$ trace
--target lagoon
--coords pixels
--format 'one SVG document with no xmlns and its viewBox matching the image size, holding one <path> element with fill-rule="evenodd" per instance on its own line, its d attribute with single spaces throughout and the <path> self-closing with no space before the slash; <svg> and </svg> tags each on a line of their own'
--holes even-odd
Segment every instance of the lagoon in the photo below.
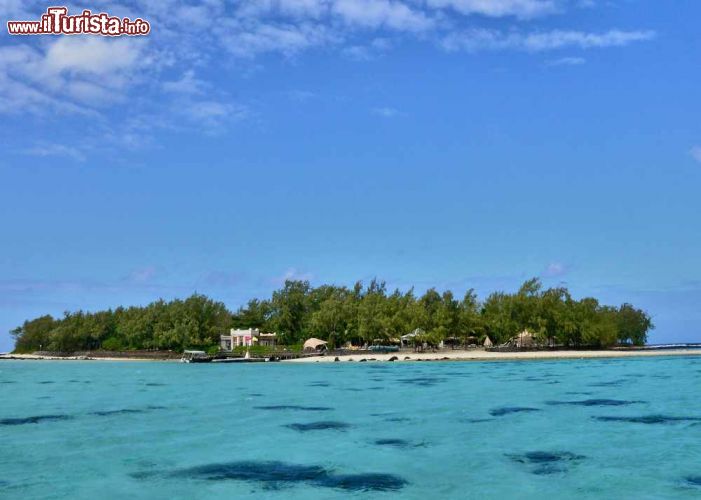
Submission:
<svg viewBox="0 0 701 500">
<path fill-rule="evenodd" d="M 701 357 L 660 357 L 652 358 L 530 361 L 211 365 L 150 362 L 0 361 L 0 497 L 5 498 L 434 498 L 621 498 L 697 498 L 701 493 Z"/>
</svg>

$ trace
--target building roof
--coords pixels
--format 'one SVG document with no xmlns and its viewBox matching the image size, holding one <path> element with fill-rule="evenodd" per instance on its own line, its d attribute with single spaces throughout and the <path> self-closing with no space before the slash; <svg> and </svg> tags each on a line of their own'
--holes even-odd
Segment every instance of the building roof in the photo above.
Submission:
<svg viewBox="0 0 701 500">
<path fill-rule="evenodd" d="M 316 338 L 310 338 L 304 342 L 303 348 L 306 349 L 317 349 L 318 347 L 327 345 L 327 342 Z"/>
</svg>

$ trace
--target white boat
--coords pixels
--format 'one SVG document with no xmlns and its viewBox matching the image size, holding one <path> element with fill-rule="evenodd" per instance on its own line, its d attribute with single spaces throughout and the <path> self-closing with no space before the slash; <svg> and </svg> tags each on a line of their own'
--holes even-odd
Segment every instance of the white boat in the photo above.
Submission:
<svg viewBox="0 0 701 500">
<path fill-rule="evenodd" d="M 190 350 L 185 350 L 181 359 L 181 362 L 186 363 L 202 363 L 211 362 L 212 358 L 204 351 Z"/>
</svg>

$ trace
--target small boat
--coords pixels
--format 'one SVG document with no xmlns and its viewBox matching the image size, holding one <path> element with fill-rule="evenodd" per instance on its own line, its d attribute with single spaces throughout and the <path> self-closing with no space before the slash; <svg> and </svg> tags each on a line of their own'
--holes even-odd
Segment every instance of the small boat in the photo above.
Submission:
<svg viewBox="0 0 701 500">
<path fill-rule="evenodd" d="M 181 362 L 186 363 L 206 363 L 212 361 L 212 357 L 208 355 L 203 351 L 189 350 L 185 350 L 181 359 Z"/>
<path fill-rule="evenodd" d="M 248 363 L 265 362 L 269 360 L 266 358 L 247 358 L 225 358 L 215 359 L 211 361 L 214 363 Z"/>
<path fill-rule="evenodd" d="M 253 362 L 264 362 L 269 360 L 266 358 L 250 358 L 250 352 L 246 351 L 244 358 L 230 358 L 214 359 L 213 362 L 222 363 L 232 363 Z"/>
</svg>

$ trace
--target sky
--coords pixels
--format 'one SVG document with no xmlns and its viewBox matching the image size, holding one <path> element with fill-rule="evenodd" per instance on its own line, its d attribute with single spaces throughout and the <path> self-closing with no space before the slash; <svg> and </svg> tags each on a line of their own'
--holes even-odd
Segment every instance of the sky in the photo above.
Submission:
<svg viewBox="0 0 701 500">
<path fill-rule="evenodd" d="M 399 289 L 477 290 L 482 299 L 493 290 L 513 291 L 529 277 L 540 277 L 546 286 L 567 285 L 575 297 L 594 296 L 609 304 L 630 302 L 649 311 L 656 326 L 649 342 L 701 341 L 701 69 L 700 2 L 679 0 L 665 7 L 653 0 L 274 0 L 137 1 L 67 4 L 70 13 L 88 10 L 150 21 L 151 33 L 146 37 L 52 36 L 16 37 L 4 32 L 6 20 L 37 20 L 50 4 L 32 1 L 0 0 L 0 352 L 13 348 L 9 330 L 38 315 L 139 304 L 203 293 L 235 309 L 254 297 L 265 298 L 288 278 L 346 285 L 376 277 Z"/>
</svg>

